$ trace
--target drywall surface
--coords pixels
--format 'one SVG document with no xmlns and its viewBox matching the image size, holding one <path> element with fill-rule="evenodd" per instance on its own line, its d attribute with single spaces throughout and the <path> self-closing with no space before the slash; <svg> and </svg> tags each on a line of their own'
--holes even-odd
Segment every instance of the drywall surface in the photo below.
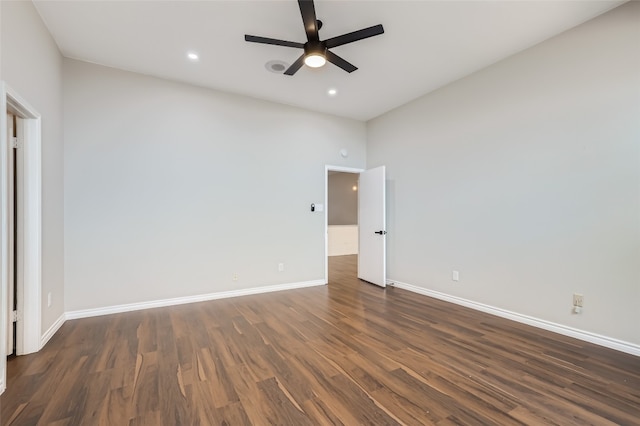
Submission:
<svg viewBox="0 0 640 426">
<path fill-rule="evenodd" d="M 358 225 L 329 225 L 327 229 L 327 242 L 328 240 L 327 248 L 328 256 L 340 256 L 358 254 L 359 245 L 358 244 Z"/>
<path fill-rule="evenodd" d="M 358 200 L 357 186 L 358 184 L 359 174 L 355 173 L 336 172 L 328 174 L 328 205 L 327 207 L 328 225 L 353 225 L 357 224 Z"/>
<path fill-rule="evenodd" d="M 42 315 L 42 332 L 45 333 L 64 312 L 64 254 L 63 137 L 62 108 L 62 56 L 31 2 L 22 1 L 12 2 L 2 1 L 0 5 L 2 12 L 1 41 L 2 79 L 34 108 L 41 114 L 42 134 Z M 52 294 L 52 306 L 48 308 L 47 301 L 48 292 Z"/>
<path fill-rule="evenodd" d="M 2 38 L 3 40 L 2 29 L 3 25 L 2 24 L 2 8 L 0 4 L 0 80 L 2 80 Z"/>
<path fill-rule="evenodd" d="M 388 176 L 388 265 L 390 279 L 635 344 L 640 344 L 640 105 L 640 3 L 630 2 L 578 27 L 368 122 L 367 167 L 386 164 Z M 584 309 L 581 315 L 571 315 L 573 293 L 584 294 Z M 460 282 L 452 281 L 452 270 L 459 270 Z"/>
<path fill-rule="evenodd" d="M 66 59 L 64 63 L 65 165 L 65 235 L 66 311 L 71 311 L 324 279 L 324 212 L 310 212 L 311 203 L 324 203 L 325 164 L 362 168 L 365 163 L 365 123 L 321 114 Z M 338 152 L 345 147 L 351 155 L 344 160 Z M 284 271 L 278 272 L 278 263 L 284 263 Z"/>
</svg>

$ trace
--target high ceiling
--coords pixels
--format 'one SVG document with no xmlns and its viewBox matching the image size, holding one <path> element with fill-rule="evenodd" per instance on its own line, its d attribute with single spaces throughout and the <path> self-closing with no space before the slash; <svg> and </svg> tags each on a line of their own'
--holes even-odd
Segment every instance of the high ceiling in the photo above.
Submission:
<svg viewBox="0 0 640 426">
<path fill-rule="evenodd" d="M 360 68 L 351 75 L 331 64 L 319 69 L 303 68 L 293 77 L 267 71 L 265 64 L 275 59 L 290 64 L 302 53 L 299 49 L 244 42 L 244 35 L 249 34 L 302 42 L 306 41 L 299 8 L 296 0 L 208 1 L 46 1 L 35 1 L 37 8 L 64 56 L 117 68 L 360 120 L 370 119 L 595 17 L 619 5 L 625 1 L 522 1 L 419 1 L 315 0 L 316 15 L 324 24 L 319 37 L 325 39 L 377 24 L 384 24 L 385 34 L 332 49 L 335 53 Z M 199 62 L 189 61 L 186 56 L 189 51 L 198 52 Z M 337 95 L 329 96 L 326 91 L 331 88 L 337 89 Z"/>
</svg>

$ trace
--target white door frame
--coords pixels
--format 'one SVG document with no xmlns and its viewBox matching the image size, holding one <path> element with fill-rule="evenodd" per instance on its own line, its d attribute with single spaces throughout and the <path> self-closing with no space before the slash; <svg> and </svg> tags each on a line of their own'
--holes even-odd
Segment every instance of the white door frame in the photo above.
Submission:
<svg viewBox="0 0 640 426">
<path fill-rule="evenodd" d="M 342 172 L 358 174 L 366 170 L 361 168 L 355 168 L 329 165 L 325 165 L 325 197 L 324 204 L 325 218 L 324 222 L 325 226 L 324 232 L 325 248 L 324 258 L 325 274 L 325 284 L 328 284 L 328 177 L 330 171 Z"/>
<path fill-rule="evenodd" d="M 0 205 L 8 206 L 9 189 L 8 184 L 8 151 L 9 143 L 5 129 L 8 111 L 18 117 L 18 132 L 22 137 L 24 154 L 23 181 L 24 216 L 22 222 L 24 227 L 23 278 L 23 288 L 18 290 L 18 316 L 22 320 L 18 322 L 16 353 L 21 355 L 39 351 L 41 347 L 41 264 L 42 218 L 41 207 L 42 203 L 41 134 L 41 116 L 35 109 L 4 82 L 0 82 L 0 126 L 3 130 L 0 134 L 0 177 Z M 0 300 L 0 393 L 4 391 L 6 384 L 6 336 L 9 313 L 7 309 L 8 269 L 8 212 L 5 206 L 0 213 Z"/>
</svg>

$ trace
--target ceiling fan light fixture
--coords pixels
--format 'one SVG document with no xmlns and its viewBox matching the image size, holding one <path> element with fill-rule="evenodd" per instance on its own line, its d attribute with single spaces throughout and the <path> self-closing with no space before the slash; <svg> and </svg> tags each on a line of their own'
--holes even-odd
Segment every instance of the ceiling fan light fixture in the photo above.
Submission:
<svg viewBox="0 0 640 426">
<path fill-rule="evenodd" d="M 297 0 L 305 30 L 307 42 L 303 43 L 245 34 L 245 41 L 250 42 L 304 49 L 304 53 L 295 60 L 283 74 L 291 77 L 304 65 L 313 68 L 319 68 L 329 62 L 349 73 L 357 70 L 358 68 L 334 53 L 329 49 L 385 33 L 382 24 L 380 24 L 320 41 L 318 31 L 322 26 L 322 22 L 316 18 L 314 0 Z"/>
<path fill-rule="evenodd" d="M 324 66 L 326 63 L 326 59 L 322 54 L 318 53 L 314 53 L 307 55 L 304 60 L 305 64 L 310 67 L 313 68 L 318 68 Z"/>
</svg>

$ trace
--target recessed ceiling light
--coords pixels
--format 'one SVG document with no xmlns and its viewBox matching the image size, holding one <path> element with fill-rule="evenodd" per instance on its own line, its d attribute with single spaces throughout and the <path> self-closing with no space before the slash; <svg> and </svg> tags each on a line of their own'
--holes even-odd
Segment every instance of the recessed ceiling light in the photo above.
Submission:
<svg viewBox="0 0 640 426">
<path fill-rule="evenodd" d="M 193 52 L 188 52 L 187 55 L 188 59 L 194 62 L 199 60 L 199 57 L 197 53 Z"/>
<path fill-rule="evenodd" d="M 327 94 L 332 97 L 336 96 L 338 92 L 337 93 L 337 89 L 333 88 L 329 88 L 331 89 L 328 89 Z"/>
</svg>

